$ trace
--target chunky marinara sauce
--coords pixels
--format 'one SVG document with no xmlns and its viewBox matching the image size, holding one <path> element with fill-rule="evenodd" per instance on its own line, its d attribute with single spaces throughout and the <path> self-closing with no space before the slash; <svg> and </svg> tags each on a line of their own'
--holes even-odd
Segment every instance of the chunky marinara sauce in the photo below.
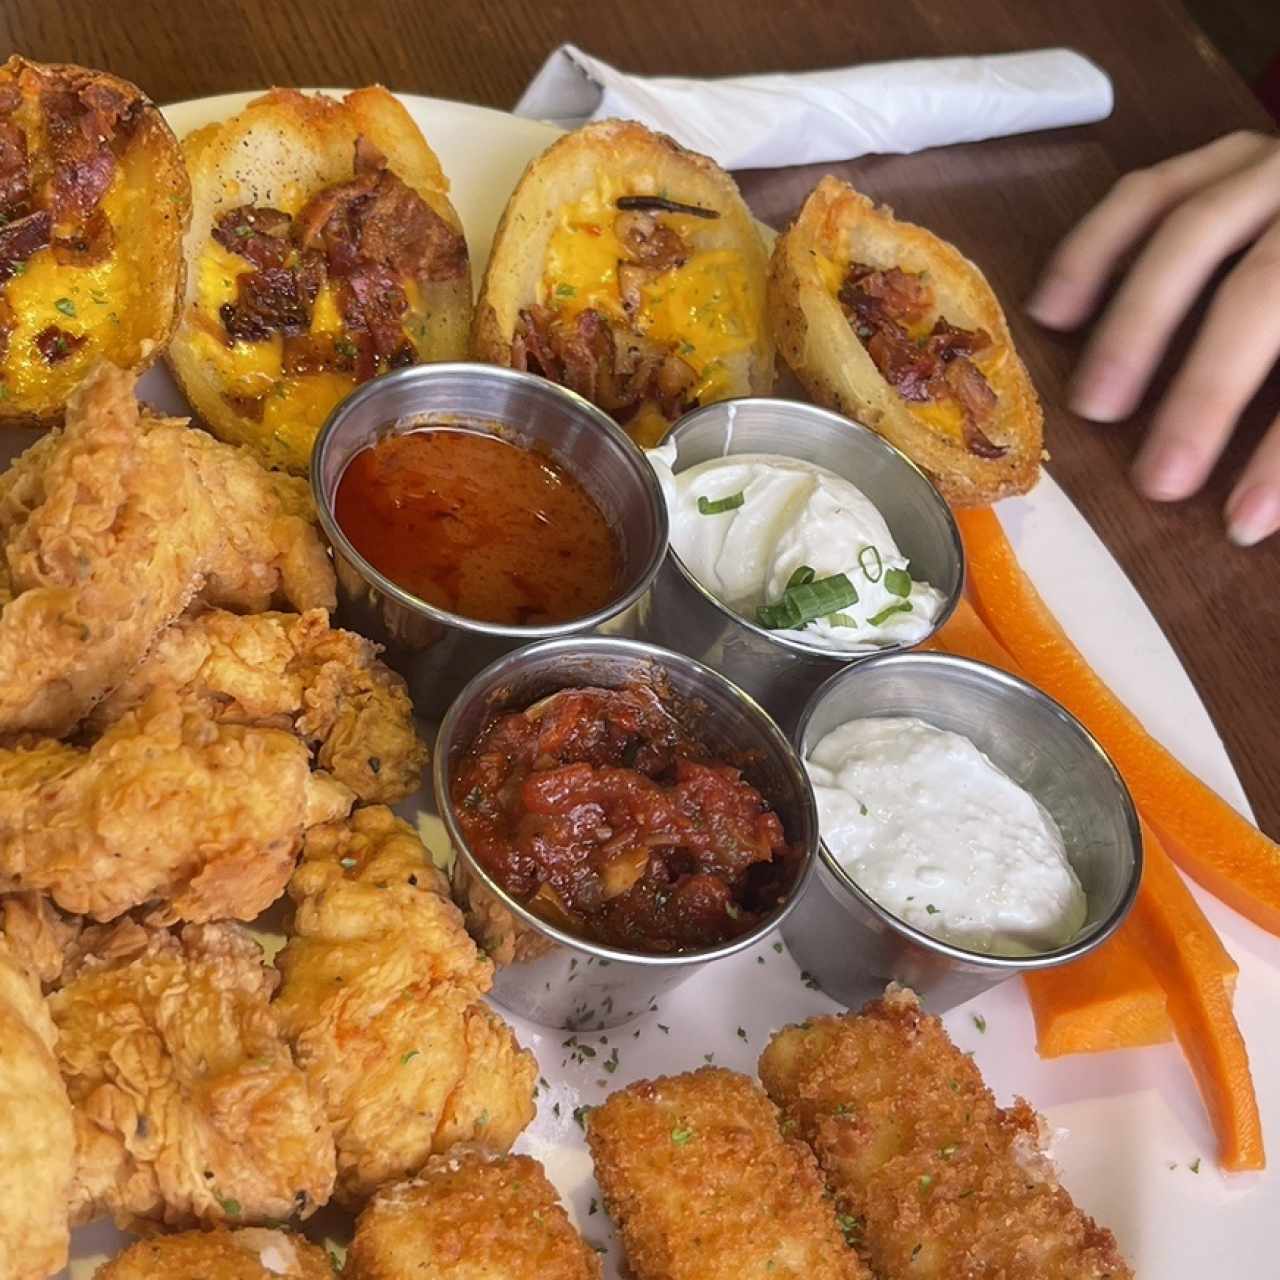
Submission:
<svg viewBox="0 0 1280 1280">
<path fill-rule="evenodd" d="M 532 625 L 570 620 L 596 611 L 615 597 L 622 561 L 616 535 L 580 483 L 547 456 L 478 430 L 432 428 L 389 437 L 355 455 L 340 480 L 335 498 L 335 519 L 360 554 L 389 579 L 429 603 L 468 618 L 511 625 Z"/>
<path fill-rule="evenodd" d="M 716 760 L 684 730 L 651 687 L 633 685 L 618 689 L 580 688 L 560 692 L 522 712 L 505 714 L 486 725 L 452 782 L 451 794 L 461 829 L 474 856 L 507 891 L 549 922 L 578 935 L 632 950 L 670 952 L 701 948 L 747 932 L 786 894 L 797 864 L 776 813 L 735 767 Z"/>
</svg>

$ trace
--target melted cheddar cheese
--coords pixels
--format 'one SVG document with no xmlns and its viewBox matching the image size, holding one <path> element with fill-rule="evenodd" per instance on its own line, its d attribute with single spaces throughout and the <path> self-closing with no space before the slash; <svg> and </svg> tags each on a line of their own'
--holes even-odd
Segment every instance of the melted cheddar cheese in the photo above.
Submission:
<svg viewBox="0 0 1280 1280">
<path fill-rule="evenodd" d="M 276 333 L 262 340 L 229 342 L 219 312 L 222 305 L 236 301 L 239 275 L 255 270 L 252 263 L 209 238 L 198 260 L 193 307 L 198 321 L 192 326 L 191 345 L 201 354 L 221 392 L 229 397 L 264 397 L 262 423 L 268 432 L 293 452 L 308 453 L 316 430 L 333 407 L 357 386 L 354 375 L 333 371 L 287 376 L 283 373 L 283 337 Z M 321 287 L 313 306 L 309 332 L 342 334 L 346 328 L 338 306 L 336 287 L 328 282 Z M 406 334 L 422 354 L 427 332 L 423 311 L 423 299 L 416 281 L 402 281 L 408 302 Z M 305 201 L 294 191 L 281 203 L 298 208 Z"/>
<path fill-rule="evenodd" d="M 691 395 L 702 404 L 728 397 L 732 391 L 731 361 L 748 357 L 759 336 L 764 310 L 760 282 L 751 277 L 739 252 L 727 249 L 696 250 L 684 263 L 661 273 L 641 287 L 641 305 L 634 319 L 625 315 L 619 295 L 616 265 L 629 257 L 614 231 L 615 201 L 624 192 L 607 181 L 564 210 L 548 244 L 539 301 L 569 320 L 590 307 L 674 350 L 698 375 Z M 653 405 L 643 406 L 627 424 L 637 438 L 656 439 L 670 424 Z M 693 215 L 662 213 L 657 215 L 693 246 L 708 222 Z"/>
<path fill-rule="evenodd" d="M 0 290 L 0 297 L 10 310 L 12 322 L 4 358 L 3 394 L 21 400 L 29 397 L 63 399 L 107 349 L 118 363 L 132 363 L 140 356 L 137 325 L 150 326 L 153 311 L 139 296 L 139 285 L 129 264 L 117 246 L 105 260 L 88 266 L 59 264 L 52 248 L 39 249 Z M 130 187 L 118 170 L 100 205 L 113 229 L 137 223 L 133 202 L 147 198 L 147 193 Z M 50 364 L 35 346 L 35 338 L 50 325 L 86 342 Z"/>
</svg>

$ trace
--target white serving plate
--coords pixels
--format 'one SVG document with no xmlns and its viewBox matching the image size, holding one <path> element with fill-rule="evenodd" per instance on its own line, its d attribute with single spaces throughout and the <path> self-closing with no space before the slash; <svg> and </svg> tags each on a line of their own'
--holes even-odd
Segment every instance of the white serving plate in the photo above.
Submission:
<svg viewBox="0 0 1280 1280">
<path fill-rule="evenodd" d="M 1004 1102 L 1022 1094 L 1045 1113 L 1056 1132 L 1054 1154 L 1075 1201 L 1113 1230 L 1137 1274 L 1162 1280 L 1260 1276 L 1274 1251 L 1275 1220 L 1280 1207 L 1280 1173 L 1225 1176 L 1214 1164 L 1214 1138 L 1191 1076 L 1177 1045 L 1044 1062 L 1035 1055 L 1032 1022 L 1022 986 L 1015 980 L 950 1013 L 945 1020 L 959 1045 L 973 1053 L 987 1080 Z M 748 953 L 718 963 L 660 1002 L 660 1010 L 605 1036 L 583 1037 L 601 1052 L 593 1059 L 577 1061 L 558 1035 L 511 1018 L 522 1042 L 536 1053 L 547 1088 L 540 1090 L 538 1117 L 517 1146 L 542 1160 L 587 1239 L 608 1251 L 607 1276 L 620 1278 L 619 1255 L 607 1217 L 597 1207 L 591 1163 L 572 1112 L 635 1078 L 696 1068 L 711 1054 L 718 1064 L 751 1072 L 772 1030 L 836 1006 L 807 986 L 779 940 L 770 938 Z M 1054 481 L 1046 475 L 1032 495 L 1000 504 L 999 513 L 1026 570 L 1093 667 L 1183 762 L 1247 816 L 1251 811 L 1216 729 L 1159 626 L 1116 562 Z M 558 135 L 553 127 L 473 105 L 400 95 L 443 163 L 469 242 L 477 282 L 501 209 L 527 162 Z M 1241 967 L 1235 1007 L 1249 1048 L 1273 1162 L 1280 1159 L 1280 942 L 1197 890 L 1196 894 Z M 127 1239 L 107 1223 L 74 1232 L 70 1277 L 80 1280 Z M 178 136 L 235 112 L 254 94 L 234 94 L 164 108 Z M 184 413 L 185 405 L 165 370 L 148 373 L 141 390 L 154 403 Z M 322 1210 L 307 1231 L 343 1234 L 343 1219 Z M 18 451 L 30 437 L 0 430 L 0 460 Z M 620 1052 L 612 1075 L 601 1066 L 615 1046 Z"/>
</svg>

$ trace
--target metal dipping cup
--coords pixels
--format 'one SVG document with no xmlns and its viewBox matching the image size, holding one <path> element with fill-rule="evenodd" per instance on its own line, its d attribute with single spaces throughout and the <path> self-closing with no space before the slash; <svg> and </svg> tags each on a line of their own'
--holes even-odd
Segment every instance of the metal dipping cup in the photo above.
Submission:
<svg viewBox="0 0 1280 1280">
<path fill-rule="evenodd" d="M 579 395 L 537 376 L 478 363 L 434 363 L 397 370 L 364 384 L 334 409 L 317 437 L 311 460 L 311 486 L 319 520 L 334 549 L 340 621 L 385 646 L 384 659 L 406 678 L 417 713 L 431 720 L 439 717 L 468 679 L 500 655 L 539 639 L 585 634 L 602 629 L 628 635 L 634 628 L 637 602 L 647 592 L 661 564 L 667 543 L 668 525 L 666 506 L 651 467 L 625 433 L 606 415 Z M 355 453 L 389 435 L 450 425 L 490 431 L 513 443 L 545 452 L 585 487 L 617 535 L 623 562 L 615 598 L 594 614 L 552 624 L 517 626 L 470 619 L 431 605 L 384 576 L 355 549 L 335 519 L 333 502 L 342 474 Z"/>
<path fill-rule="evenodd" d="M 814 885 L 782 929 L 792 954 L 830 996 L 856 1009 L 894 980 L 914 989 L 931 1012 L 942 1012 L 1019 973 L 1051 967 L 1078 958 L 1099 945 L 1119 926 L 1133 903 L 1141 877 L 1142 849 L 1138 818 L 1124 782 L 1098 743 L 1072 715 L 1032 685 L 982 663 L 941 653 L 903 653 L 877 658 L 844 670 L 817 691 L 803 711 L 793 736 L 803 760 L 829 732 L 853 719 L 910 716 L 968 737 L 995 765 L 1038 800 L 1059 825 L 1069 857 L 1087 897 L 1087 920 L 1075 938 L 1056 950 L 1020 956 L 989 955 L 940 941 L 897 918 L 863 892 L 822 843 Z"/>
<path fill-rule="evenodd" d="M 923 472 L 878 434 L 833 412 L 806 403 L 782 399 L 752 398 L 718 402 L 695 410 L 681 419 L 663 441 L 677 445 L 676 473 L 710 459 L 734 454 L 765 453 L 810 462 L 834 472 L 857 486 L 881 512 L 899 548 L 909 558 L 913 577 L 926 579 L 943 594 L 945 602 L 929 634 L 948 619 L 963 590 L 965 553 L 949 506 Z M 672 545 L 641 612 L 641 636 L 699 658 L 754 695 L 787 731 L 814 690 L 837 671 L 883 653 L 901 651 L 900 645 L 859 653 L 822 651 L 773 634 L 724 605 L 693 576 Z"/>
<path fill-rule="evenodd" d="M 500 658 L 469 683 L 442 720 L 434 755 L 434 784 L 438 807 L 457 856 L 469 876 L 530 943 L 527 957 L 498 967 L 491 994 L 499 1005 L 542 1026 L 570 1030 L 605 1030 L 622 1024 L 651 1008 L 653 1001 L 707 964 L 749 948 L 786 919 L 805 890 L 814 867 L 818 841 L 817 814 L 805 768 L 784 735 L 756 703 L 721 676 L 688 657 L 636 641 L 606 637 L 560 639 L 536 644 Z M 799 862 L 788 893 L 771 914 L 743 936 L 701 950 L 669 954 L 630 951 L 584 939 L 554 927 L 505 892 L 473 856 L 463 837 L 451 796 L 451 781 L 482 728 L 496 715 L 525 708 L 560 689 L 585 686 L 614 687 L 636 682 L 653 684 L 668 703 L 682 709 L 687 724 L 718 758 L 737 765 L 777 812 L 789 842 L 799 850 Z"/>
</svg>

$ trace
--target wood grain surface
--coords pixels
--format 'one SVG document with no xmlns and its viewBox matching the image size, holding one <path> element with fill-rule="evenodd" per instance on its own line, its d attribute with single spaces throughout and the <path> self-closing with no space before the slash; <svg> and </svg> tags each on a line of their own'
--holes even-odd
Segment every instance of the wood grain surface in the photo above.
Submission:
<svg viewBox="0 0 1280 1280">
<path fill-rule="evenodd" d="M 1102 427 L 1078 420 L 1062 406 L 1080 339 L 1045 333 L 1021 316 L 1019 306 L 1052 244 L 1122 173 L 1240 128 L 1266 129 L 1269 121 L 1244 84 L 1175 0 L 1077 0 L 1055 4 L 1010 0 L 474 0 L 109 0 L 0 0 L 0 52 L 103 67 L 136 82 L 160 102 L 276 84 L 353 86 L 378 80 L 395 89 L 509 108 L 552 47 L 568 39 L 624 68 L 640 72 L 709 75 L 836 66 L 864 60 L 1072 46 L 1101 64 L 1115 81 L 1115 111 L 1103 124 L 896 157 L 875 157 L 829 168 L 947 238 L 980 263 L 1009 310 L 1016 338 L 1045 403 L 1052 472 L 1103 538 L 1150 605 L 1199 688 L 1229 748 L 1264 830 L 1280 838 L 1280 537 L 1249 551 L 1233 549 L 1223 538 L 1221 508 L 1248 448 L 1280 409 L 1280 378 L 1259 395 L 1207 490 L 1188 502 L 1163 507 L 1140 499 L 1126 480 L 1153 398 L 1126 425 Z M 820 172 L 813 167 L 739 175 L 756 214 L 777 226 L 789 218 Z"/>
</svg>

